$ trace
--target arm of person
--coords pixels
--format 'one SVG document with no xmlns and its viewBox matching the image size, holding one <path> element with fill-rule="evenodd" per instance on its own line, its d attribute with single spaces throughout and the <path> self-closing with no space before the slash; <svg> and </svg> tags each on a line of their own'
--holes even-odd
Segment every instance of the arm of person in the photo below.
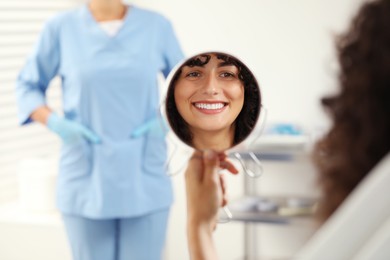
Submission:
<svg viewBox="0 0 390 260">
<path fill-rule="evenodd" d="M 162 44 L 163 49 L 164 67 L 162 68 L 162 72 L 165 78 L 167 78 L 172 69 L 184 58 L 183 52 L 179 42 L 176 36 L 176 34 L 172 25 L 168 20 L 164 20 L 161 24 L 162 24 L 161 35 L 161 39 L 163 39 Z"/>
<path fill-rule="evenodd" d="M 230 162 L 226 160 L 226 156 L 220 156 L 216 153 L 212 151 L 206 151 L 204 152 L 196 151 L 191 158 L 186 171 L 187 212 L 187 233 L 190 256 L 192 260 L 214 260 L 218 259 L 217 253 L 213 239 L 212 234 L 216 226 L 218 209 L 226 205 L 227 201 L 225 195 L 225 187 L 223 179 L 219 172 L 220 169 L 226 169 L 232 173 L 238 173 L 237 169 Z"/>
<path fill-rule="evenodd" d="M 16 92 L 18 108 L 18 115 L 20 124 L 24 125 L 34 121 L 34 120 L 45 124 L 47 120 L 50 111 L 46 104 L 46 92 L 50 82 L 57 74 L 60 62 L 60 55 L 58 39 L 57 20 L 53 18 L 46 23 L 39 38 L 34 47 L 32 52 L 28 57 L 24 66 L 19 73 L 16 84 Z"/>
<path fill-rule="evenodd" d="M 46 92 L 51 80 L 57 75 L 60 63 L 60 54 L 58 26 L 59 19 L 54 18 L 45 24 L 44 28 L 32 52 L 28 58 L 25 65 L 19 74 L 16 86 L 16 92 L 18 107 L 18 115 L 20 124 L 24 125 L 34 121 L 47 125 L 48 128 L 60 136 L 65 143 L 72 143 L 84 138 L 93 143 L 100 143 L 100 138 L 89 129 L 79 123 L 58 116 L 49 109 L 46 104 Z"/>
<path fill-rule="evenodd" d="M 202 225 L 194 221 L 188 221 L 187 233 L 190 256 L 191 260 L 217 260 L 218 258 L 217 252 L 215 247 L 214 242 L 212 235 L 212 231 L 209 225 Z"/>
<path fill-rule="evenodd" d="M 212 236 L 212 233 L 217 220 L 217 213 L 222 201 L 222 191 L 219 186 L 219 178 L 217 169 L 218 163 L 218 157 L 211 151 L 200 152 L 196 151 L 189 162 L 186 172 L 187 209 L 187 231 L 190 256 L 192 260 L 211 260 L 218 259 Z"/>
</svg>

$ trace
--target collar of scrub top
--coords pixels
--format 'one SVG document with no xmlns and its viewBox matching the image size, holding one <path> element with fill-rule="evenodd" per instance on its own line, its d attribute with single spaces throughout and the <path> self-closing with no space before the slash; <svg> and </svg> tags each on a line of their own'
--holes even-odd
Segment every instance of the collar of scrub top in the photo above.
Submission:
<svg viewBox="0 0 390 260">
<path fill-rule="evenodd" d="M 123 25 L 123 20 L 121 19 L 116 19 L 118 20 L 114 20 L 99 22 L 99 24 L 104 31 L 111 37 L 114 37 L 119 31 Z"/>
<path fill-rule="evenodd" d="M 105 30 L 100 26 L 99 22 L 95 19 L 90 10 L 87 3 L 82 6 L 81 12 L 88 25 L 93 32 L 101 35 L 108 39 L 110 39 L 114 38 L 124 29 L 125 29 L 127 23 L 136 16 L 137 11 L 138 13 L 138 8 L 133 5 L 125 5 L 127 6 L 127 10 L 125 16 L 121 19 L 123 23 L 121 27 L 118 31 L 116 35 L 112 37 L 107 34 Z"/>
</svg>

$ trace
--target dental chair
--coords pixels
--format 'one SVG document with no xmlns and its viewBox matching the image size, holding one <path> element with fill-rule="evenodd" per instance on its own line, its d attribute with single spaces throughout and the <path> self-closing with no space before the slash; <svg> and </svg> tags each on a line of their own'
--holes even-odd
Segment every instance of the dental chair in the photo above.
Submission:
<svg viewBox="0 0 390 260">
<path fill-rule="evenodd" d="M 305 245 L 293 259 L 302 260 L 374 260 L 390 260 L 390 152 L 378 163 L 358 186 L 353 191 L 336 211 L 321 227 Z"/>
</svg>

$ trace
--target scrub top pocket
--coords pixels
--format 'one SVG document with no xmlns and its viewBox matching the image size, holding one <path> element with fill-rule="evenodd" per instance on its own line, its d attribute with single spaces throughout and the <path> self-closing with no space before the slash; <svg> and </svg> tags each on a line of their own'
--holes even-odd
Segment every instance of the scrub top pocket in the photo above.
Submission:
<svg viewBox="0 0 390 260">
<path fill-rule="evenodd" d="M 88 176 L 90 175 L 91 163 L 91 145 L 85 139 L 81 139 L 77 141 L 69 144 L 63 143 L 61 150 L 60 170 L 60 174 L 59 179 L 62 181 L 70 181 Z"/>
</svg>

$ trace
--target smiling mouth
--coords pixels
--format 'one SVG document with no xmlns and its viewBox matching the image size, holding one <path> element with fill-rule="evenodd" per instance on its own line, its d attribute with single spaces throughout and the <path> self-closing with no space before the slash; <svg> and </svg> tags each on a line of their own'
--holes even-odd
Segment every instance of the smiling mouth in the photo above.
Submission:
<svg viewBox="0 0 390 260">
<path fill-rule="evenodd" d="M 224 108 L 228 103 L 223 102 L 211 103 L 194 102 L 193 105 L 197 108 L 201 110 L 220 110 Z"/>
</svg>

